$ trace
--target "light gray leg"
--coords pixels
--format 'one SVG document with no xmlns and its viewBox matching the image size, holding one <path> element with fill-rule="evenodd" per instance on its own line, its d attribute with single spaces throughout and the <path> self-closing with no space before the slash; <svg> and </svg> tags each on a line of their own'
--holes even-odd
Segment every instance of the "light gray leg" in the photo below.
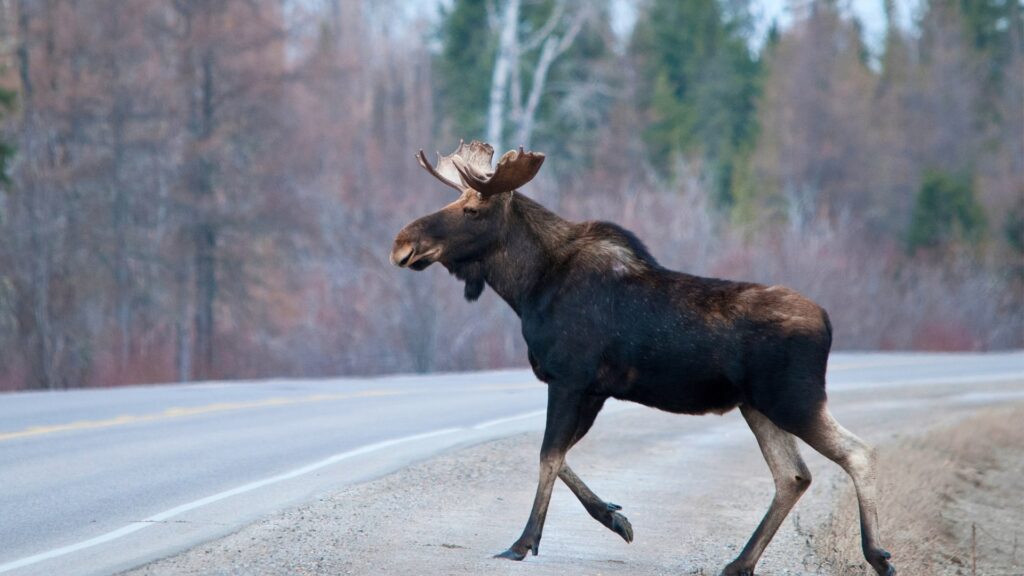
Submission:
<svg viewBox="0 0 1024 576">
<path fill-rule="evenodd" d="M 802 435 L 803 439 L 816 450 L 842 467 L 852 478 L 857 495 L 860 515 L 862 549 L 866 559 L 880 576 L 891 576 L 895 574 L 895 568 L 889 562 L 890 554 L 878 545 L 877 496 L 877 458 L 874 450 L 859 438 L 839 424 L 824 406 L 815 419 L 809 433 Z"/>
<path fill-rule="evenodd" d="M 741 405 L 740 410 L 754 434 L 774 478 L 776 491 L 769 509 L 761 522 L 738 557 L 725 568 L 723 576 L 753 576 L 755 566 L 766 547 L 787 515 L 811 482 L 811 476 L 798 450 L 794 436 L 778 427 L 760 412 L 746 405 Z"/>
<path fill-rule="evenodd" d="M 591 516 L 602 524 L 618 534 L 627 542 L 631 542 L 633 538 L 633 529 L 627 518 L 618 511 L 622 508 L 616 504 L 605 502 L 592 491 L 572 470 L 568 464 L 564 462 L 558 476 L 570 489 L 576 496 Z"/>
</svg>

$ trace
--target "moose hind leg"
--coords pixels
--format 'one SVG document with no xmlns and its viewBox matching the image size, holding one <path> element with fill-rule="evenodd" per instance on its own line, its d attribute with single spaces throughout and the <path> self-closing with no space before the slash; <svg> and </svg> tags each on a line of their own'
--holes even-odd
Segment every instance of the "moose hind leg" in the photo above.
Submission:
<svg viewBox="0 0 1024 576">
<path fill-rule="evenodd" d="M 633 541 L 633 532 L 632 525 L 624 515 L 620 513 L 621 506 L 604 501 L 593 492 L 572 470 L 567 464 L 563 464 L 558 476 L 570 489 L 576 496 L 590 515 L 599 522 L 622 537 L 628 543 Z"/>
<path fill-rule="evenodd" d="M 800 436 L 816 450 L 842 467 L 852 478 L 857 496 L 860 516 L 861 540 L 862 548 L 865 558 L 879 576 L 891 576 L 895 574 L 895 569 L 889 561 L 890 554 L 879 546 L 877 510 L 877 459 L 874 450 L 858 437 L 840 425 L 823 405 L 808 430 Z"/>
<path fill-rule="evenodd" d="M 745 404 L 740 406 L 741 412 L 755 436 L 765 459 L 773 475 L 776 491 L 768 511 L 738 557 L 725 568 L 722 576 L 753 576 L 756 563 L 781 524 L 795 504 L 811 483 L 811 475 L 798 450 L 794 436 L 775 425 L 765 415 Z"/>
</svg>

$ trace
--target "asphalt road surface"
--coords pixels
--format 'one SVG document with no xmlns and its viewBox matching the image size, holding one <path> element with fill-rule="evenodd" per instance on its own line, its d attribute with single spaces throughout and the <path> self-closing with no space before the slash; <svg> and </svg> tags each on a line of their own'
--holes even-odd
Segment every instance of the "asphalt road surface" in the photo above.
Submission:
<svg viewBox="0 0 1024 576">
<path fill-rule="evenodd" d="M 546 389 L 527 371 L 497 372 L 369 379 L 277 380 L 0 395 L 0 574 L 110 574 L 179 552 L 239 529 L 266 516 L 377 477 L 451 449 L 542 428 Z M 1024 352 L 977 355 L 931 354 L 833 354 L 828 377 L 832 397 L 866 398 L 874 402 L 927 404 L 927 398 L 940 396 L 968 407 L 1024 400 Z M 612 403 L 605 412 L 629 410 L 632 405 Z"/>
</svg>

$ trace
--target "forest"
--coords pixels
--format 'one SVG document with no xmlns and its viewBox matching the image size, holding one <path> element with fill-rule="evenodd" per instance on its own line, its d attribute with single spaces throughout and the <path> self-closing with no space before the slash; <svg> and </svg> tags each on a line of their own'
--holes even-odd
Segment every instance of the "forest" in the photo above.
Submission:
<svg viewBox="0 0 1024 576">
<path fill-rule="evenodd" d="M 799 0 L 786 3 L 786 21 L 758 25 L 762 4 L 754 0 L 447 0 L 428 3 L 368 0 L 0 0 L 0 390 L 46 389 L 219 379 L 472 370 L 525 365 L 525 349 L 514 314 L 490 291 L 474 304 L 463 301 L 462 287 L 437 266 L 416 275 L 387 262 L 393 237 L 405 223 L 454 199 L 413 160 L 417 150 L 450 152 L 462 138 L 487 140 L 500 152 L 521 145 L 548 154 L 543 171 L 523 192 L 570 219 L 615 221 L 637 233 L 663 265 L 690 273 L 791 286 L 825 306 L 835 327 L 834 348 L 846 350 L 988 350 L 1024 347 L 1024 12 L 1018 0 L 884 0 L 885 36 L 870 43 L 847 1 Z"/>
</svg>

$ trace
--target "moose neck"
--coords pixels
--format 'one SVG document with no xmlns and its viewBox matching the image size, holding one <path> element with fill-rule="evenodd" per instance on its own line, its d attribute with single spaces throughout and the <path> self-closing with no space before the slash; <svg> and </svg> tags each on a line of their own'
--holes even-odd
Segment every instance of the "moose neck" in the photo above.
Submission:
<svg viewBox="0 0 1024 576">
<path fill-rule="evenodd" d="M 523 301 L 546 272 L 560 260 L 572 234 L 573 225 L 533 200 L 515 191 L 511 199 L 503 244 L 482 261 L 484 278 L 488 285 L 519 314 Z"/>
</svg>

